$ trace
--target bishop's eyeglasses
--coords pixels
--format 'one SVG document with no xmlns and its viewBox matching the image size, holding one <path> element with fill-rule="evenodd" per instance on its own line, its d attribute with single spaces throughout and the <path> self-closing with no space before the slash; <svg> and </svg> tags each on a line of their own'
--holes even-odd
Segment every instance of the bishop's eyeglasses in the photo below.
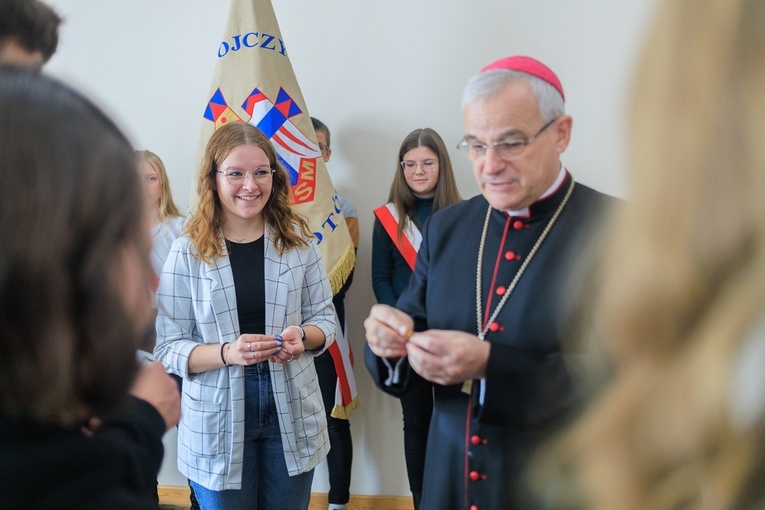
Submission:
<svg viewBox="0 0 765 510">
<path fill-rule="evenodd" d="M 513 138 L 487 144 L 476 140 L 463 139 L 457 146 L 458 150 L 472 160 L 479 160 L 485 157 L 489 147 L 495 151 L 497 156 L 506 161 L 510 161 L 519 159 L 523 157 L 526 147 L 536 139 L 550 126 L 561 117 L 558 117 L 548 122 L 532 136 L 528 138 Z"/>
</svg>

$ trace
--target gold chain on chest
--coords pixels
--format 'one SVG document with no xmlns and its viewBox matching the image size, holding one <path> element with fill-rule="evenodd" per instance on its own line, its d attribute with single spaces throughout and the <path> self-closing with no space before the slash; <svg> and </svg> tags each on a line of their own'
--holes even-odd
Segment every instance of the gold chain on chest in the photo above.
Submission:
<svg viewBox="0 0 765 510">
<path fill-rule="evenodd" d="M 544 240 L 560 215 L 568 201 L 574 188 L 574 180 L 573 176 L 570 185 L 565 196 L 552 217 L 539 237 L 517 272 L 502 298 L 491 315 L 485 326 L 482 327 L 482 319 L 483 315 L 482 304 L 482 287 L 481 282 L 483 254 L 491 214 L 492 206 L 488 207 L 479 247 L 476 275 L 476 310 L 478 339 L 483 340 L 491 325 L 495 320 L 506 303 L 515 287 Z"/>
</svg>

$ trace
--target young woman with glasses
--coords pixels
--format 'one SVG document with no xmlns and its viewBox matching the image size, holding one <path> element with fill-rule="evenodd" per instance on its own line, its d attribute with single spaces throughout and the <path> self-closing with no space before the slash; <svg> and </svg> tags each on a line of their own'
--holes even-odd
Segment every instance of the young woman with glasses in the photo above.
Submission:
<svg viewBox="0 0 765 510">
<path fill-rule="evenodd" d="M 206 148 L 198 185 L 200 204 L 188 224 L 187 232 L 174 244 L 164 268 L 157 294 L 158 309 L 156 358 L 183 378 L 182 415 L 178 433 L 178 468 L 189 479 L 202 509 L 300 509 L 308 507 L 314 467 L 325 457 L 329 448 L 324 411 L 313 359 L 334 340 L 335 328 L 332 295 L 320 253 L 304 219 L 290 207 L 288 177 L 268 139 L 251 124 L 231 123 L 215 131 Z"/>
<path fill-rule="evenodd" d="M 378 303 L 395 306 L 397 299 L 406 287 L 413 270 L 422 226 L 432 213 L 461 201 L 447 150 L 441 137 L 432 128 L 415 129 L 405 137 L 399 150 L 397 165 L 387 204 L 375 210 L 376 219 L 373 234 L 372 272 L 373 288 Z M 426 443 L 433 404 L 432 384 L 415 375 L 419 380 L 415 387 L 401 399 L 404 422 L 404 443 L 408 478 L 416 509 L 419 505 L 422 489 Z"/>
</svg>

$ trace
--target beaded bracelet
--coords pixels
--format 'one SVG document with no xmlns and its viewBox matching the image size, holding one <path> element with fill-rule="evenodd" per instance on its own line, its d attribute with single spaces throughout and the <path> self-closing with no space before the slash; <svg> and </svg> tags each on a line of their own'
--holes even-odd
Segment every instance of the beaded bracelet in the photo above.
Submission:
<svg viewBox="0 0 765 510">
<path fill-rule="evenodd" d="M 229 342 L 224 342 L 221 347 L 220 353 L 221 359 L 224 365 L 224 366 L 228 367 L 232 366 L 226 360 L 224 356 L 224 350 L 226 346 L 230 344 Z"/>
</svg>

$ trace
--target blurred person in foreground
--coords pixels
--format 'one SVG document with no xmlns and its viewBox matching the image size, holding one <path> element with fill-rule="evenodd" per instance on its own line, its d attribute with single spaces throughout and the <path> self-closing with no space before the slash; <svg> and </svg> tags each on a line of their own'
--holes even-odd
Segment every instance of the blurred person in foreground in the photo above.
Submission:
<svg viewBox="0 0 765 510">
<path fill-rule="evenodd" d="M 585 415 L 541 463 L 541 483 L 550 487 L 550 470 L 567 483 L 553 496 L 555 507 L 600 510 L 752 509 L 765 507 L 765 225 L 765 43 L 765 2 L 758 0 L 668 0 L 660 3 L 636 73 L 628 134 L 631 148 L 630 203 L 616 220 L 605 254 L 600 289 L 593 307 L 594 333 L 604 341 L 611 362 L 620 368 Z"/>
<path fill-rule="evenodd" d="M 179 420 L 180 408 L 176 385 L 157 363 L 139 369 L 134 351 L 154 331 L 149 293 L 150 277 L 148 222 L 131 146 L 112 121 L 82 96 L 59 83 L 23 69 L 0 67 L 0 124 L 6 127 L 0 141 L 0 256 L 0 424 L 0 486 L 5 488 L 1 508 L 158 508 L 151 498 L 163 456 L 162 435 Z"/>
</svg>

